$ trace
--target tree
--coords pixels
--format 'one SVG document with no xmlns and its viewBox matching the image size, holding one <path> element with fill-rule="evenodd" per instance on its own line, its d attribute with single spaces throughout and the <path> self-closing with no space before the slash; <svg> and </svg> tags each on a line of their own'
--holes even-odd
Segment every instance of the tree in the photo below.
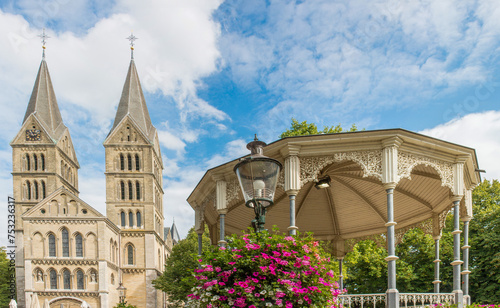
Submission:
<svg viewBox="0 0 500 308">
<path fill-rule="evenodd" d="M 5 247 L 0 247 L 0 307 L 8 307 L 11 298 L 10 297 L 11 293 L 10 292 L 10 283 L 12 280 L 10 275 L 14 273 L 10 269 L 10 260 L 7 256 Z"/>
<path fill-rule="evenodd" d="M 184 302 L 191 290 L 196 284 L 196 280 L 192 272 L 198 267 L 198 236 L 194 229 L 191 227 L 186 238 L 180 241 L 172 248 L 172 253 L 167 260 L 165 266 L 165 270 L 160 277 L 153 281 L 155 288 L 163 291 L 168 295 L 169 307 L 182 307 Z M 207 251 L 211 245 L 208 233 L 208 229 L 206 227 L 203 237 L 203 250 Z"/>
<path fill-rule="evenodd" d="M 470 265 L 470 294 L 473 301 L 478 303 L 487 304 L 496 304 L 500 303 L 500 204 L 500 182 L 496 180 L 489 181 L 485 180 L 473 191 L 473 212 L 474 216 L 470 223 Z"/>
<path fill-rule="evenodd" d="M 136 308 L 138 307 L 133 305 L 127 304 L 127 302 L 123 303 L 120 303 L 113 307 L 116 308 Z"/>
<path fill-rule="evenodd" d="M 325 126 L 322 131 L 318 131 L 317 126 L 313 123 L 307 123 L 307 120 L 299 123 L 294 117 L 290 120 L 292 121 L 290 129 L 288 129 L 280 135 L 280 138 L 295 136 L 313 135 L 322 134 L 336 133 L 349 132 L 357 131 L 358 129 L 354 123 L 349 130 L 343 130 L 340 124 L 331 127 Z"/>
</svg>

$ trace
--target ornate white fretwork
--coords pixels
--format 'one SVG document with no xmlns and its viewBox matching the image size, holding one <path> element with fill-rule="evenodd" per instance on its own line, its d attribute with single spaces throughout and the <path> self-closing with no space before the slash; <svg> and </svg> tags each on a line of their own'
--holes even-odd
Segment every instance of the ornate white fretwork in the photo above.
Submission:
<svg viewBox="0 0 500 308">
<path fill-rule="evenodd" d="M 235 200 L 241 199 L 240 198 L 240 191 L 239 183 L 237 179 L 233 179 L 227 182 L 226 193 L 226 197 L 227 203 L 228 205 Z"/>
<path fill-rule="evenodd" d="M 453 189 L 454 180 L 453 179 L 453 164 L 451 163 L 429 158 L 424 156 L 407 153 L 399 151 L 398 156 L 398 179 L 406 178 L 411 179 L 411 173 L 414 167 L 421 164 L 427 166 L 433 167 L 438 173 L 441 179 L 441 185 Z"/>
<path fill-rule="evenodd" d="M 360 165 L 363 170 L 363 177 L 374 176 L 381 180 L 382 178 L 382 150 L 374 150 L 372 151 L 360 151 L 336 153 L 332 156 L 308 157 L 300 157 L 300 174 L 301 184 L 303 185 L 308 182 L 316 180 L 322 169 L 330 164 L 348 160 L 353 161 Z"/>
<path fill-rule="evenodd" d="M 417 228 L 421 229 L 425 234 L 433 235 L 433 223 L 432 218 L 431 218 L 421 222 L 401 228 L 396 230 L 395 235 L 395 243 L 396 245 L 400 244 L 403 240 L 405 234 L 410 230 Z"/>
</svg>

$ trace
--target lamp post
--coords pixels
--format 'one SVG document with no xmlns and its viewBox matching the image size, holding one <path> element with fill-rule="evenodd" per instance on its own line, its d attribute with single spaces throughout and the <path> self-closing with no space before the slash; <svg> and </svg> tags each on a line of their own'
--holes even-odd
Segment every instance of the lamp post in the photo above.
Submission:
<svg viewBox="0 0 500 308">
<path fill-rule="evenodd" d="M 251 150 L 251 154 L 248 158 L 243 159 L 233 168 L 238 178 L 240 186 L 242 190 L 246 206 L 253 209 L 255 214 L 255 219 L 251 222 L 256 232 L 264 231 L 265 217 L 267 209 L 272 206 L 279 173 L 282 167 L 281 163 L 276 160 L 263 155 L 263 147 L 267 144 L 258 140 L 255 134 L 255 140 L 247 144 L 247 149 Z"/>
<path fill-rule="evenodd" d="M 123 285 L 121 281 L 118 286 L 117 289 L 119 293 L 119 300 L 121 304 L 124 304 L 125 302 L 126 294 L 126 290 L 127 290 Z"/>
</svg>

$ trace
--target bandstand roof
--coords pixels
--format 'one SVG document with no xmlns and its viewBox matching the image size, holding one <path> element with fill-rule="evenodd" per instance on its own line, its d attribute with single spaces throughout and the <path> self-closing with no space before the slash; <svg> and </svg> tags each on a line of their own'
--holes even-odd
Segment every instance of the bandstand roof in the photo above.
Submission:
<svg viewBox="0 0 500 308">
<path fill-rule="evenodd" d="M 383 148 L 396 147 L 397 158 L 393 161 L 394 176 L 391 181 L 396 185 L 394 191 L 394 211 L 397 231 L 402 231 L 417 225 L 427 225 L 432 232 L 439 233 L 445 217 L 457 195 L 462 195 L 461 208 L 462 215 L 472 216 L 470 192 L 480 181 L 477 158 L 474 149 L 401 129 L 381 130 L 289 137 L 268 144 L 264 149 L 264 154 L 281 162 L 284 167 L 287 157 L 298 156 L 300 163 L 300 186 L 296 198 L 296 225 L 301 232 L 311 231 L 317 239 L 338 241 L 363 238 L 386 232 L 387 212 L 387 197 L 383 181 L 387 182 L 387 163 Z M 218 241 L 219 217 L 216 206 L 221 204 L 222 198 L 226 208 L 225 229 L 227 234 L 238 233 L 250 226 L 254 215 L 252 210 L 246 207 L 233 168 L 238 163 L 238 159 L 208 170 L 189 197 L 188 202 L 197 212 L 197 226 L 203 222 L 208 224 L 213 244 Z M 286 231 L 289 224 L 289 199 L 285 189 L 285 171 L 282 170 L 276 191 L 274 206 L 269 209 L 266 218 L 266 226 L 269 230 L 274 224 L 282 231 Z M 327 175 L 332 179 L 330 188 L 316 190 L 314 182 Z M 225 196 L 217 192 L 216 181 L 225 181 Z"/>
</svg>

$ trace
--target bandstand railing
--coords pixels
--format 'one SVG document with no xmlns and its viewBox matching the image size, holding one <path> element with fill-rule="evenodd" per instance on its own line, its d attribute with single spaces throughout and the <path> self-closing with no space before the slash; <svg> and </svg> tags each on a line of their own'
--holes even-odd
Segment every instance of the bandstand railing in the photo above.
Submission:
<svg viewBox="0 0 500 308">
<path fill-rule="evenodd" d="M 446 304 L 444 303 L 453 304 L 454 302 L 454 293 L 399 293 L 400 303 L 400 307 L 411 308 L 419 308 L 434 304 Z M 339 296 L 339 301 L 343 307 L 355 308 L 359 307 L 360 308 L 371 307 L 376 308 L 385 306 L 386 297 L 386 293 L 379 293 L 377 294 L 348 294 Z"/>
</svg>

